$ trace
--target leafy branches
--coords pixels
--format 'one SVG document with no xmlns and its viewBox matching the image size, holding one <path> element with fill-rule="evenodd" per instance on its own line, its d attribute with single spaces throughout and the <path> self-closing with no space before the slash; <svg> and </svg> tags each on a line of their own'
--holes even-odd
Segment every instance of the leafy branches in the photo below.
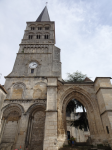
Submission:
<svg viewBox="0 0 112 150">
<path fill-rule="evenodd" d="M 67 72 L 68 78 L 67 76 L 68 79 L 64 81 L 69 82 L 79 82 L 84 81 L 84 79 L 88 76 L 85 74 L 80 73 L 82 72 L 77 71 L 72 74 L 68 73 Z"/>
</svg>

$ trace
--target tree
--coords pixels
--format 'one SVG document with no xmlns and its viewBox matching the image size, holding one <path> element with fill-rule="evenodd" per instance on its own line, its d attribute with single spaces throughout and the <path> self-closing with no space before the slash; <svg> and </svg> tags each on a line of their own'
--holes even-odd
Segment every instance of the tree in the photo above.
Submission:
<svg viewBox="0 0 112 150">
<path fill-rule="evenodd" d="M 79 82 L 84 81 L 84 79 L 88 76 L 85 74 L 80 73 L 82 72 L 77 71 L 72 74 L 68 73 L 67 72 L 68 78 L 67 76 L 67 80 L 64 81 L 68 82 Z"/>
<path fill-rule="evenodd" d="M 78 100 L 74 99 L 70 101 L 67 106 L 66 111 L 67 112 L 71 112 L 69 113 L 74 112 L 74 109 L 76 109 L 80 107 L 83 109 L 83 112 L 80 118 L 74 121 L 71 125 L 76 126 L 74 127 L 79 127 L 81 129 L 85 128 L 89 128 L 88 124 L 87 115 L 85 111 L 85 109 L 82 103 L 81 104 Z M 67 72 L 68 76 L 68 80 L 67 78 L 66 82 L 79 82 L 84 81 L 84 79 L 88 76 L 85 74 L 80 73 L 82 72 L 77 71 L 72 74 L 68 73 Z"/>
</svg>

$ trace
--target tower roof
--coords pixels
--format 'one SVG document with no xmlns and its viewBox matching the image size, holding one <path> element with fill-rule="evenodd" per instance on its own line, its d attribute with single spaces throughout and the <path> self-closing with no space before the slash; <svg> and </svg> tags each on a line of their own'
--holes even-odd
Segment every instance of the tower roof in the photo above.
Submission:
<svg viewBox="0 0 112 150">
<path fill-rule="evenodd" d="M 36 22 L 46 21 L 50 21 L 50 17 L 49 16 L 47 7 L 45 5 L 45 7 L 37 19 Z"/>
</svg>

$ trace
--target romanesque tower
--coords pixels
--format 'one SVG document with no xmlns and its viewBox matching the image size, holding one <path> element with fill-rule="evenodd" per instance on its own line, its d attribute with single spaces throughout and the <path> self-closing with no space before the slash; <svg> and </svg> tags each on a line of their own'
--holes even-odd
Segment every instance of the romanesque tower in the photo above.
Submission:
<svg viewBox="0 0 112 150">
<path fill-rule="evenodd" d="M 1 143 L 9 143 L 9 145 L 12 143 L 13 148 L 19 148 L 21 145 L 23 149 L 26 145 L 27 146 L 32 149 L 38 148 L 40 150 L 45 149 L 46 146 L 49 147 L 48 142 L 50 141 L 53 148 L 57 149 L 56 143 L 57 139 L 57 103 L 56 99 L 57 95 L 57 79 L 61 79 L 61 70 L 60 53 L 60 49 L 55 46 L 55 22 L 51 21 L 48 12 L 47 7 L 45 7 L 40 15 L 35 22 L 27 22 L 26 30 L 25 30 L 23 38 L 20 45 L 12 72 L 6 77 L 5 88 L 8 93 L 5 101 L 4 102 L 4 109 L 7 109 L 3 113 L 3 124 L 2 130 Z M 53 128 L 52 132 L 49 132 L 49 128 Z"/>
</svg>

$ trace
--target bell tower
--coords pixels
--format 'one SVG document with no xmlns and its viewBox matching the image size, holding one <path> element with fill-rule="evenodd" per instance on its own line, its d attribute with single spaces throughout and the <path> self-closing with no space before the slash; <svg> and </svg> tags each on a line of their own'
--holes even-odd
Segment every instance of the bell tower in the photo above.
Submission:
<svg viewBox="0 0 112 150">
<path fill-rule="evenodd" d="M 3 118 L 5 114 L 5 109 L 9 114 L 13 115 L 17 114 L 17 119 L 13 120 L 11 119 L 15 117 L 8 119 L 9 123 L 3 125 L 3 133 L 1 137 L 1 143 L 5 142 L 10 143 L 10 142 L 15 143 L 14 148 L 19 148 L 20 144 L 23 150 L 27 146 L 32 149 L 38 148 L 40 150 L 48 150 L 51 146 L 51 149 L 58 150 L 57 141 L 57 83 L 58 79 L 61 79 L 61 70 L 60 53 L 60 49 L 55 46 L 55 22 L 51 21 L 48 12 L 46 5 L 42 12 L 39 16 L 36 21 L 32 22 L 27 22 L 27 24 L 22 41 L 21 40 L 19 51 L 18 51 L 14 66 L 12 71 L 9 75 L 5 77 L 6 81 L 4 86 L 8 93 L 3 105 L 4 110 L 3 113 Z M 13 132 L 13 138 L 11 132 L 14 125 L 15 125 L 15 129 Z M 4 117 L 6 118 L 6 123 L 8 117 Z M 16 129 L 18 127 L 18 132 Z M 52 129 L 52 132 L 49 130 Z"/>
<path fill-rule="evenodd" d="M 18 76 L 19 77 L 25 76 L 26 77 L 49 77 L 53 76 L 54 77 L 61 78 L 61 70 L 60 53 L 60 49 L 55 46 L 55 22 L 51 21 L 48 13 L 47 7 L 45 7 L 40 15 L 35 22 L 27 22 L 27 24 L 25 32 L 22 40 L 20 46 L 18 54 L 17 52 L 17 57 L 15 62 L 13 70 L 9 76 L 8 77 Z"/>
</svg>

